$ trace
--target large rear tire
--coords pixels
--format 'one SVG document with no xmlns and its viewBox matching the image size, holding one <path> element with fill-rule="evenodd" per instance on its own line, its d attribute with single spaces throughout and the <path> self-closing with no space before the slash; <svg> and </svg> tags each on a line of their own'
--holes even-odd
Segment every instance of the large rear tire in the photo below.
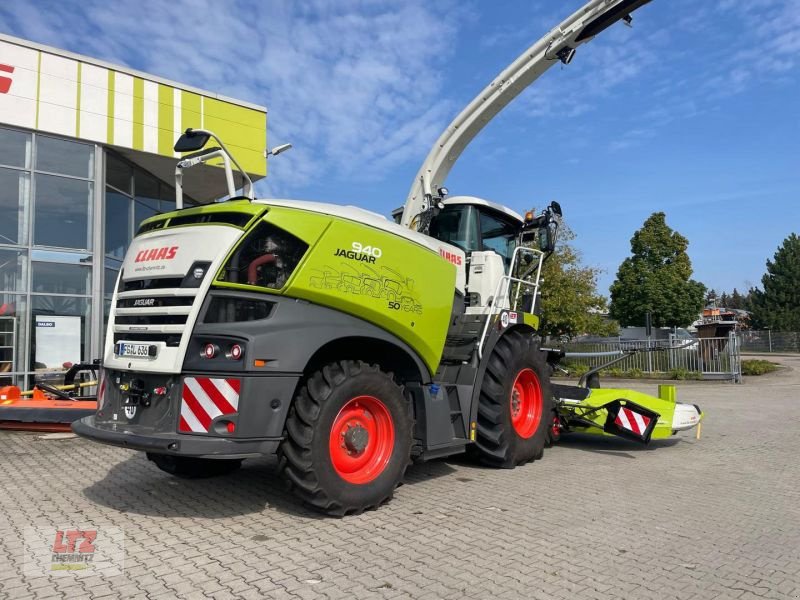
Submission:
<svg viewBox="0 0 800 600">
<path fill-rule="evenodd" d="M 535 338 L 530 334 L 512 330 L 499 339 L 490 356 L 481 386 L 477 422 L 476 445 L 480 461 L 489 466 L 501 468 L 510 468 L 541 458 L 548 439 L 552 420 L 552 399 L 549 372 L 544 353 L 540 351 Z"/>
<path fill-rule="evenodd" d="M 161 470 L 177 477 L 189 479 L 205 478 L 228 474 L 240 468 L 242 459 L 211 459 L 151 453 L 147 452 L 147 457 Z"/>
<path fill-rule="evenodd" d="M 295 494 L 316 509 L 335 516 L 357 513 L 376 507 L 389 499 L 400 482 L 410 461 L 412 438 L 412 421 L 408 404 L 401 389 L 390 376 L 375 366 L 358 361 L 344 361 L 330 364 L 308 377 L 292 405 L 286 422 L 284 439 L 278 450 L 281 471 Z"/>
</svg>

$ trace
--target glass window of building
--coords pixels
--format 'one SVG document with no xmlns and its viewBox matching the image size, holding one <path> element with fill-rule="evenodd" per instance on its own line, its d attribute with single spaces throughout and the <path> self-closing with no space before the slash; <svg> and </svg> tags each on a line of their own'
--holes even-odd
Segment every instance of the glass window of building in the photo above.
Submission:
<svg viewBox="0 0 800 600">
<path fill-rule="evenodd" d="M 27 252 L 23 250 L 4 248 L 0 248 L 0 292 L 25 292 L 27 284 Z"/>
<path fill-rule="evenodd" d="M 19 376 L 11 375 L 24 369 L 23 362 L 19 360 L 24 351 L 25 335 L 25 323 L 24 319 L 26 302 L 26 297 L 22 292 L 26 292 L 27 282 L 27 272 L 28 264 L 26 251 L 18 249 L 0 248 L 0 386 L 11 385 L 18 382 Z"/>
<path fill-rule="evenodd" d="M 104 271 L 104 311 L 103 315 L 104 331 L 107 329 L 109 315 L 110 313 L 111 302 L 115 289 L 121 263 L 107 259 Z"/>
<path fill-rule="evenodd" d="M 111 186 L 124 193 L 130 195 L 132 192 L 133 168 L 125 161 L 116 155 L 110 152 L 106 152 L 106 184 Z"/>
<path fill-rule="evenodd" d="M 0 319 L 0 385 L 17 385 L 27 389 L 37 381 L 60 384 L 67 365 L 100 357 L 112 298 L 124 255 L 140 222 L 152 216 L 175 209 L 175 192 L 172 187 L 112 150 L 97 145 L 58 138 L 52 135 L 0 127 Z M 95 165 L 104 155 L 104 180 L 95 181 Z M 103 232 L 101 239 L 93 239 L 95 227 Z M 191 198 L 185 197 L 185 206 L 196 204 Z M 96 223 L 99 210 L 102 223 Z"/>
<path fill-rule="evenodd" d="M 58 296 L 31 296 L 31 324 L 32 330 L 30 356 L 30 364 L 36 381 L 62 381 L 63 371 L 71 365 L 89 358 L 87 354 L 90 347 L 90 300 L 85 298 Z"/>
<path fill-rule="evenodd" d="M 134 229 L 138 228 L 142 221 L 159 213 L 159 181 L 143 171 L 136 170 L 134 177 L 134 189 L 135 193 L 134 214 Z"/>
<path fill-rule="evenodd" d="M 175 210 L 176 194 L 175 189 L 162 183 L 160 187 L 160 210 L 162 213 L 174 211 Z M 193 202 L 189 199 L 184 192 L 184 201 L 187 206 Z"/>
<path fill-rule="evenodd" d="M 130 216 L 131 200 L 128 196 L 115 191 L 109 187 L 106 191 L 105 214 L 105 251 L 106 255 L 122 259 L 131 239 L 131 220 Z"/>
<path fill-rule="evenodd" d="M 0 244 L 27 244 L 27 239 L 30 190 L 30 174 L 26 171 L 0 167 L 0 216 Z"/>
<path fill-rule="evenodd" d="M 92 254 L 93 183 L 96 148 L 93 144 L 81 143 L 40 134 L 0 128 L 0 277 L 0 385 L 31 386 L 31 376 L 58 383 L 63 376 L 64 364 L 86 358 L 91 345 Z M 79 249 L 83 254 L 59 249 Z"/>
<path fill-rule="evenodd" d="M 23 359 L 27 329 L 27 297 L 22 294 L 11 294 L 0 292 L 0 386 L 20 384 L 25 367 Z"/>
<path fill-rule="evenodd" d="M 44 262 L 32 262 L 32 293 L 66 294 L 89 295 L 91 291 L 91 265 L 64 264 Z"/>
<path fill-rule="evenodd" d="M 19 131 L 0 128 L 0 165 L 9 166 L 26 169 L 30 169 L 30 162 L 32 139 L 31 134 Z"/>
<path fill-rule="evenodd" d="M 88 144 L 74 142 L 67 140 L 38 135 L 36 146 L 36 170 L 46 172 L 88 179 L 93 177 L 94 161 L 94 147 Z"/>
<path fill-rule="evenodd" d="M 41 174 L 37 174 L 35 180 L 34 225 L 34 244 L 66 248 L 91 249 L 90 207 L 92 199 L 93 184 L 88 181 Z"/>
</svg>

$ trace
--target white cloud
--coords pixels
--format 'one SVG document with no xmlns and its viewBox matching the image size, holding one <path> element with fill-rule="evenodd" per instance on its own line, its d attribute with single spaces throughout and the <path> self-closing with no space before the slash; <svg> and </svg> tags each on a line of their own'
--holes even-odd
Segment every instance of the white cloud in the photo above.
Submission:
<svg viewBox="0 0 800 600">
<path fill-rule="evenodd" d="M 377 178 L 431 144 L 455 108 L 442 98 L 441 67 L 447 62 L 463 10 L 453 2 L 354 0 L 305 2 L 241 0 L 223 2 L 204 0 L 117 2 L 88 0 L 54 3 L 5 2 L 0 9 L 0 30 L 55 46 L 128 65 L 175 80 L 268 106 L 270 144 L 292 141 L 294 149 L 271 162 L 268 191 L 283 194 L 298 190 L 315 180 L 335 176 L 361 181 Z"/>
</svg>

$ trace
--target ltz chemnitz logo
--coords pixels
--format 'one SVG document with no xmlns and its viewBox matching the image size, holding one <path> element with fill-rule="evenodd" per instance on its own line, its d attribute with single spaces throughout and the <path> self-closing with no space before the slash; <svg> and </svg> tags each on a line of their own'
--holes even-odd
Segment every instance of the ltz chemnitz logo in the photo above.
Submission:
<svg viewBox="0 0 800 600">
<path fill-rule="evenodd" d="M 95 543 L 97 536 L 97 530 L 60 529 L 55 531 L 55 537 L 52 548 L 52 570 L 82 570 L 88 568 L 88 564 L 93 561 L 96 548 Z"/>
<path fill-rule="evenodd" d="M 124 568 L 124 534 L 122 529 L 114 527 L 51 526 L 25 527 L 24 538 L 24 556 L 23 573 L 27 576 L 38 577 L 45 576 L 72 577 L 95 576 L 115 576 L 122 575 Z"/>
</svg>

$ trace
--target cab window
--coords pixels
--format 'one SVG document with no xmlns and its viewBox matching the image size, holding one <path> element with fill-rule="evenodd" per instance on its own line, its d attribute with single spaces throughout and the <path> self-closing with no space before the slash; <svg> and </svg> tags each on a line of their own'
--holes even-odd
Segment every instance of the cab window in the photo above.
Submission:
<svg viewBox="0 0 800 600">
<path fill-rule="evenodd" d="M 493 251 L 502 256 L 507 269 L 509 268 L 517 240 L 519 225 L 507 219 L 503 219 L 496 215 L 485 211 L 480 211 L 480 218 L 481 250 L 486 251 Z"/>
<path fill-rule="evenodd" d="M 433 220 L 430 227 L 430 235 L 434 238 L 455 246 L 463 250 L 467 253 L 480 249 L 478 227 L 477 211 L 475 207 L 470 205 L 454 205 L 444 207 Z"/>
</svg>

